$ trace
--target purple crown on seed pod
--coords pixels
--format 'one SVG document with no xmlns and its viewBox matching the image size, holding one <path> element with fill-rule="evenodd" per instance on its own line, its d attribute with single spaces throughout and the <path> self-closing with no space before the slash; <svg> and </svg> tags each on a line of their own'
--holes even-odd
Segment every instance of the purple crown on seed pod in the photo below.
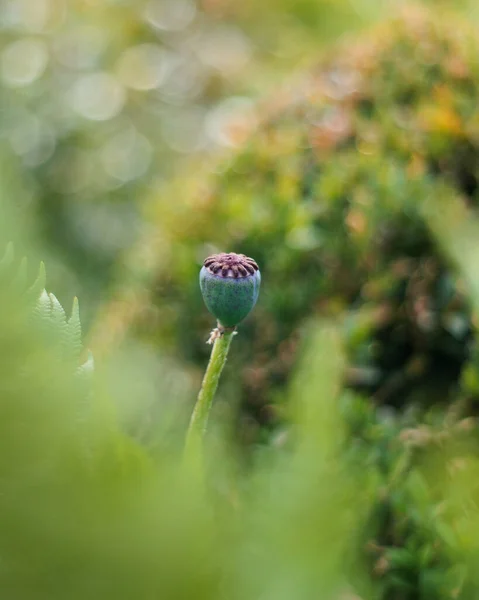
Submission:
<svg viewBox="0 0 479 600">
<path fill-rule="evenodd" d="M 206 259 L 200 272 L 200 286 L 204 301 L 208 309 L 218 320 L 223 327 L 229 328 L 234 327 L 247 316 L 254 306 L 258 298 L 261 280 L 259 268 L 255 260 L 242 254 L 230 253 L 222 253 L 212 255 Z"/>
</svg>

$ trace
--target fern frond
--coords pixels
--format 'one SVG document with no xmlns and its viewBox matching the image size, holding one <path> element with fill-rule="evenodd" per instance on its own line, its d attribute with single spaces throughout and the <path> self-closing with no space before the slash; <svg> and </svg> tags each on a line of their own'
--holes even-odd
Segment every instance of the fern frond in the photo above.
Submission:
<svg viewBox="0 0 479 600">
<path fill-rule="evenodd" d="M 66 341 L 76 356 L 79 356 L 82 350 L 81 327 L 78 299 L 75 297 L 73 301 L 71 316 L 68 320 L 65 332 L 66 334 Z"/>
<path fill-rule="evenodd" d="M 44 288 L 40 294 L 33 309 L 33 314 L 41 319 L 45 319 L 45 320 L 49 319 L 51 310 L 50 307 L 50 299 L 48 294 Z"/>
<path fill-rule="evenodd" d="M 74 298 L 70 317 L 68 319 L 64 309 L 55 295 L 46 291 L 46 271 L 44 263 L 40 263 L 38 274 L 34 282 L 28 287 L 28 278 L 27 259 L 23 258 L 15 268 L 15 252 L 13 243 L 9 243 L 0 262 L 0 286 L 5 285 L 14 293 L 26 301 L 27 306 L 31 306 L 31 316 L 59 345 L 65 358 L 74 361 L 78 361 L 83 350 L 81 325 L 78 298 Z M 78 369 L 78 373 L 89 372 L 93 371 L 93 358 L 90 354 L 87 361 Z"/>
<path fill-rule="evenodd" d="M 88 353 L 87 359 L 77 370 L 77 374 L 85 378 L 90 378 L 94 371 L 94 358 L 92 353 L 89 350 Z"/>
</svg>

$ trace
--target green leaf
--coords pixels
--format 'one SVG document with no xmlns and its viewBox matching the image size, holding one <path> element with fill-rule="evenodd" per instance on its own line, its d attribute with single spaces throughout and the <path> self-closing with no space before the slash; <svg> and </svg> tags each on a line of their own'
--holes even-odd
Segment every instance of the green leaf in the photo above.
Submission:
<svg viewBox="0 0 479 600">
<path fill-rule="evenodd" d="M 33 301 L 37 301 L 45 287 L 46 283 L 46 271 L 44 262 L 42 261 L 40 264 L 39 271 L 36 279 L 33 284 L 29 287 L 25 293 L 26 297 Z"/>
<path fill-rule="evenodd" d="M 26 257 L 23 257 L 16 271 L 12 280 L 11 285 L 12 289 L 20 293 L 24 292 L 27 286 L 28 277 L 27 268 L 28 265 Z"/>
<path fill-rule="evenodd" d="M 82 350 L 81 327 L 78 299 L 75 297 L 73 301 L 72 311 L 71 316 L 66 325 L 66 338 L 65 342 L 75 357 L 78 358 Z"/>
<path fill-rule="evenodd" d="M 6 272 L 12 266 L 14 259 L 14 247 L 12 242 L 9 242 L 6 247 L 5 253 L 0 261 L 0 275 Z"/>
</svg>

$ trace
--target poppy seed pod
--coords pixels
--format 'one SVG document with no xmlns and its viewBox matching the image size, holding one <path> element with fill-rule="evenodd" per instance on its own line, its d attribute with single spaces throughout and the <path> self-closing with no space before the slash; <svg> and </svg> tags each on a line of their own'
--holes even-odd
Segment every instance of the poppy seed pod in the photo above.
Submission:
<svg viewBox="0 0 479 600">
<path fill-rule="evenodd" d="M 208 309 L 218 320 L 223 327 L 230 328 L 234 327 L 247 316 L 254 306 L 258 298 L 261 279 L 259 268 L 255 261 L 242 254 L 230 253 L 223 253 L 210 256 L 205 261 L 200 273 L 200 286 L 205 304 Z"/>
</svg>

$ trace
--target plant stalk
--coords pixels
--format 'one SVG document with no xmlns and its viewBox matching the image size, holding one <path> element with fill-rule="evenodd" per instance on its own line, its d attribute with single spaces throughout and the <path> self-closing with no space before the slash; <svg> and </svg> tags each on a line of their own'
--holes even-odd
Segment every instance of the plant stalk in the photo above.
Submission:
<svg viewBox="0 0 479 600">
<path fill-rule="evenodd" d="M 206 431 L 209 415 L 220 377 L 226 361 L 231 342 L 235 332 L 234 328 L 230 329 L 224 329 L 220 327 L 213 335 L 214 339 L 212 351 L 195 407 L 190 422 L 186 439 L 186 446 L 187 448 L 196 442 L 200 442 L 203 438 Z"/>
</svg>

